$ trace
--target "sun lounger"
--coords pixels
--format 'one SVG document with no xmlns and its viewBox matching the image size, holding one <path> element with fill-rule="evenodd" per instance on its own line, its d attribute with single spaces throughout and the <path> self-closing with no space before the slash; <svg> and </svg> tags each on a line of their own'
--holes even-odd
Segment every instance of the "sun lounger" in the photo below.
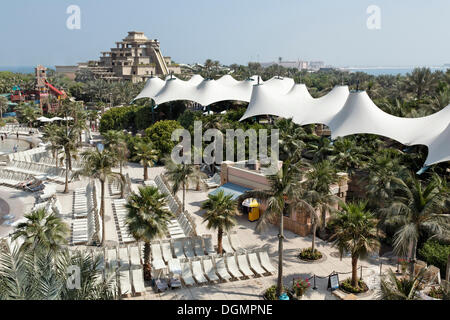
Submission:
<svg viewBox="0 0 450 320">
<path fill-rule="evenodd" d="M 163 260 L 162 257 L 161 249 L 160 244 L 159 242 L 155 243 L 152 243 L 151 246 L 152 260 Z"/>
<path fill-rule="evenodd" d="M 172 254 L 170 241 L 166 240 L 161 241 L 162 253 L 163 258 L 166 263 L 170 260 L 173 259 L 173 255 Z"/>
<path fill-rule="evenodd" d="M 117 253 L 116 249 L 109 249 L 106 251 L 107 255 L 108 263 L 111 269 L 115 270 L 117 268 L 118 264 L 117 257 Z"/>
<path fill-rule="evenodd" d="M 120 287 L 121 295 L 124 295 L 131 294 L 131 286 L 130 279 L 129 270 L 123 270 L 122 272 L 121 270 L 119 274 L 120 278 Z"/>
<path fill-rule="evenodd" d="M 205 252 L 204 252 L 202 239 L 201 237 L 197 237 L 193 239 L 194 245 L 194 249 L 196 256 L 205 256 Z"/>
<path fill-rule="evenodd" d="M 239 251 L 237 250 L 242 249 L 242 246 L 236 232 L 232 232 L 234 233 L 229 234 L 229 240 L 232 247 L 235 251 Z"/>
<path fill-rule="evenodd" d="M 259 257 L 261 262 L 261 266 L 268 272 L 271 273 L 275 273 L 277 269 L 273 266 L 268 255 L 267 251 L 260 251 L 259 253 Z"/>
<path fill-rule="evenodd" d="M 208 255 L 213 255 L 217 254 L 216 250 L 214 250 L 214 247 L 212 243 L 212 239 L 211 235 L 203 235 L 203 239 L 205 246 L 205 251 L 206 251 Z"/>
<path fill-rule="evenodd" d="M 201 260 L 193 260 L 192 263 L 193 276 L 197 283 L 203 284 L 208 282 L 204 275 L 201 264 Z"/>
<path fill-rule="evenodd" d="M 184 242 L 184 249 L 186 257 L 191 258 L 195 257 L 195 255 L 192 240 L 190 239 L 186 239 Z"/>
<path fill-rule="evenodd" d="M 136 246 L 130 246 L 129 248 L 131 265 L 134 266 L 140 266 L 141 264 L 141 259 L 139 251 L 139 248 Z"/>
<path fill-rule="evenodd" d="M 181 277 L 185 285 L 188 286 L 194 285 L 195 283 L 191 270 L 189 264 L 189 262 L 183 262 L 185 263 L 181 263 L 181 268 L 182 272 Z"/>
<path fill-rule="evenodd" d="M 185 258 L 185 256 L 183 248 L 183 244 L 182 240 L 177 240 L 173 242 L 173 246 L 175 255 L 178 259 Z"/>
<path fill-rule="evenodd" d="M 248 254 L 248 259 L 250 263 L 250 268 L 258 275 L 262 275 L 267 272 L 262 268 L 262 267 L 259 262 L 256 253 L 253 252 Z"/>
<path fill-rule="evenodd" d="M 217 258 L 215 258 L 215 264 L 217 272 L 217 273 L 223 281 L 224 280 L 228 280 L 232 278 L 232 277 L 227 270 L 226 266 L 225 259 L 221 257 Z"/>
<path fill-rule="evenodd" d="M 227 253 L 233 253 L 234 251 L 234 250 L 231 245 L 229 241 L 229 240 L 228 236 L 224 234 L 222 240 L 222 246 L 223 250 Z"/>
<path fill-rule="evenodd" d="M 143 269 L 141 268 L 137 268 L 139 269 L 133 269 L 131 270 L 133 283 L 134 293 L 142 293 L 146 291 L 143 277 Z"/>
<path fill-rule="evenodd" d="M 207 257 L 202 259 L 203 265 L 204 270 L 207 277 L 210 282 L 219 281 L 219 278 L 216 273 L 214 269 L 213 262 L 211 257 Z"/>
<path fill-rule="evenodd" d="M 177 259 L 172 259 L 168 261 L 168 266 L 169 272 L 173 274 L 177 274 L 181 275 L 182 273 L 182 268 L 179 260 Z"/>
<path fill-rule="evenodd" d="M 245 254 L 239 254 L 238 253 L 237 258 L 239 269 L 246 277 L 254 276 L 254 274 L 250 269 L 247 259 L 247 255 Z"/>
<path fill-rule="evenodd" d="M 232 278 L 240 278 L 244 276 L 239 270 L 238 266 L 237 265 L 236 260 L 234 255 L 230 255 L 225 257 L 229 273 L 234 277 Z"/>
<path fill-rule="evenodd" d="M 119 258 L 121 269 L 125 269 L 123 268 L 129 269 L 130 264 L 129 263 L 128 249 L 125 247 L 119 249 Z"/>
</svg>

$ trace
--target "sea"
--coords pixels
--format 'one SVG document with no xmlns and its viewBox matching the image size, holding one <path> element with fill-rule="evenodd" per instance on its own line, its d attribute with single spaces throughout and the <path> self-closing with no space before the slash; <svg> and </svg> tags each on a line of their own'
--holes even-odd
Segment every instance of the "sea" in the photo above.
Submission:
<svg viewBox="0 0 450 320">
<path fill-rule="evenodd" d="M 347 67 L 338 69 L 345 70 L 351 72 L 364 72 L 368 74 L 376 76 L 383 75 L 405 75 L 412 72 L 416 67 Z M 0 71 L 8 71 L 16 73 L 34 73 L 35 66 L 0 66 Z M 429 67 L 433 72 L 440 70 L 445 72 L 448 69 L 450 69 L 450 65 L 446 66 L 435 66 Z M 45 66 L 48 68 L 54 69 L 54 66 Z"/>
<path fill-rule="evenodd" d="M 399 74 L 403 76 L 407 74 L 412 72 L 416 67 L 364 67 L 360 68 L 356 67 L 350 67 L 346 68 L 339 68 L 351 72 L 363 72 L 372 75 L 376 76 L 383 75 L 393 75 L 395 76 Z M 450 64 L 449 66 L 429 67 L 432 72 L 439 71 L 447 72 L 446 70 L 450 69 Z"/>
</svg>

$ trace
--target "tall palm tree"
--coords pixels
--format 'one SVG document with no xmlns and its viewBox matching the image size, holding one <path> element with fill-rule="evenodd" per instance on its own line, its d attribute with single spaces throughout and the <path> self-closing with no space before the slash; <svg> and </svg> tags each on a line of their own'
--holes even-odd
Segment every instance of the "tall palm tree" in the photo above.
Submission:
<svg viewBox="0 0 450 320">
<path fill-rule="evenodd" d="M 59 140 L 58 131 L 58 125 L 54 124 L 48 124 L 44 127 L 43 134 L 43 141 L 51 143 L 50 144 L 50 148 L 52 155 L 53 159 L 57 160 L 56 161 L 56 167 L 58 167 L 59 163 L 58 152 L 60 151 L 60 147 L 58 144 L 58 138 Z"/>
<path fill-rule="evenodd" d="M 340 199 L 331 193 L 330 186 L 338 181 L 336 171 L 329 161 L 325 160 L 311 165 L 311 169 L 305 175 L 306 180 L 304 183 L 306 186 L 306 191 L 303 196 L 306 201 L 317 211 L 321 211 L 321 230 L 323 231 L 326 226 L 326 214 L 333 212 L 333 205 L 337 203 Z"/>
<path fill-rule="evenodd" d="M 107 150 L 100 151 L 97 149 L 94 150 L 89 150 L 82 153 L 83 165 L 82 169 L 74 174 L 76 176 L 80 175 L 99 180 L 101 188 L 101 200 L 99 213 L 102 219 L 102 238 L 101 242 L 103 246 L 105 239 L 105 184 L 108 179 L 112 179 L 120 182 L 121 184 L 125 184 L 125 177 L 119 173 L 113 172 L 112 169 L 117 165 L 117 159 L 114 153 Z"/>
<path fill-rule="evenodd" d="M 127 161 L 129 152 L 127 146 L 123 132 L 113 130 L 109 130 L 103 135 L 105 142 L 105 147 L 116 154 L 119 164 L 119 171 L 122 175 L 123 167 L 124 163 Z"/>
<path fill-rule="evenodd" d="M 426 186 L 414 176 L 411 173 L 408 178 L 398 180 L 398 187 L 390 206 L 385 209 L 387 216 L 386 222 L 400 227 L 394 236 L 394 251 L 400 256 L 407 256 L 411 262 L 411 269 L 416 258 L 417 244 L 422 230 L 426 230 L 430 235 L 440 235 L 443 231 L 442 227 L 450 222 L 450 215 L 442 213 L 446 206 L 446 201 L 448 198 L 448 194 L 440 189 L 440 186 L 435 179 L 430 180 Z"/>
<path fill-rule="evenodd" d="M 138 161 L 143 165 L 144 175 L 144 181 L 148 181 L 148 167 L 154 166 L 153 165 L 153 163 L 158 160 L 158 151 L 154 149 L 152 144 L 150 143 L 146 143 L 143 141 L 139 141 L 141 142 L 136 143 L 134 147 L 135 147 L 136 154 L 134 158 L 133 159 Z"/>
<path fill-rule="evenodd" d="M 356 170 L 364 166 L 365 162 L 367 158 L 364 154 L 364 149 L 357 144 L 354 139 L 350 138 L 340 138 L 333 142 L 333 146 L 334 150 L 332 156 L 330 156 L 330 161 L 339 169 L 352 175 Z"/>
<path fill-rule="evenodd" d="M 185 204 L 186 190 L 190 182 L 198 183 L 198 177 L 200 180 L 203 175 L 199 174 L 199 169 L 195 165 L 182 163 L 183 164 L 175 164 L 171 159 L 167 159 L 165 164 L 166 168 L 166 172 L 165 175 L 169 178 L 167 179 L 173 183 L 172 187 L 172 191 L 175 195 L 180 189 L 183 191 L 182 200 L 182 207 L 183 213 L 185 210 Z"/>
<path fill-rule="evenodd" d="M 356 203 L 341 203 L 342 210 L 337 213 L 336 217 L 332 220 L 331 224 L 333 228 L 333 233 L 330 239 L 334 241 L 332 246 L 337 247 L 342 258 L 344 252 L 349 252 L 351 255 L 352 273 L 351 284 L 354 287 L 358 287 L 357 267 L 358 259 L 378 249 L 380 245 L 376 233 L 376 227 L 377 221 L 371 212 L 367 210 L 365 201 Z"/>
<path fill-rule="evenodd" d="M 129 231 L 137 241 L 144 241 L 144 275 L 146 280 L 151 280 L 150 250 L 150 242 L 157 237 L 165 235 L 168 229 L 168 224 L 173 215 L 170 211 L 166 209 L 166 199 L 164 195 L 160 193 L 156 187 L 149 186 L 147 187 L 140 187 L 138 193 L 133 192 L 130 196 L 126 207 L 128 211 L 126 222 Z"/>
<path fill-rule="evenodd" d="M 65 185 L 64 194 L 69 192 L 68 186 L 69 180 L 69 170 L 71 170 L 71 160 L 73 156 L 76 156 L 77 148 L 77 142 L 79 134 L 78 128 L 71 126 L 65 125 L 67 126 L 63 126 L 53 127 L 55 130 L 55 146 L 58 150 L 63 148 L 64 154 L 66 175 L 65 176 Z"/>
<path fill-rule="evenodd" d="M 238 199 L 239 203 L 244 198 L 257 198 L 266 203 L 266 208 L 256 226 L 257 231 L 262 231 L 269 221 L 275 218 L 279 220 L 278 268 L 277 291 L 277 297 L 281 294 L 283 287 L 282 279 L 283 275 L 283 251 L 284 229 L 284 220 L 283 220 L 285 209 L 289 213 L 295 206 L 294 199 L 298 199 L 298 191 L 299 193 L 298 183 L 301 179 L 299 168 L 291 163 L 287 159 L 283 164 L 279 171 L 273 175 L 266 176 L 270 186 L 269 190 L 255 190 L 247 191 L 244 195 Z"/>
<path fill-rule="evenodd" d="M 208 195 L 208 199 L 204 202 L 202 204 L 201 208 L 206 210 L 206 211 L 203 217 L 203 222 L 207 222 L 207 228 L 217 230 L 218 234 L 218 253 L 222 255 L 222 243 L 223 231 L 228 232 L 236 224 L 236 220 L 234 217 L 236 213 L 236 201 L 232 199 L 234 195 L 225 195 L 224 191 L 220 190 L 217 194 L 213 195 Z"/>
<path fill-rule="evenodd" d="M 22 247 L 26 249 L 33 249 L 40 246 L 52 251 L 59 251 L 63 245 L 67 243 L 66 239 L 69 234 L 69 229 L 67 225 L 63 220 L 52 213 L 47 212 L 45 209 L 40 209 L 25 215 L 26 221 L 17 225 L 16 229 L 12 235 L 12 241 L 21 237 L 24 241 Z"/>
</svg>

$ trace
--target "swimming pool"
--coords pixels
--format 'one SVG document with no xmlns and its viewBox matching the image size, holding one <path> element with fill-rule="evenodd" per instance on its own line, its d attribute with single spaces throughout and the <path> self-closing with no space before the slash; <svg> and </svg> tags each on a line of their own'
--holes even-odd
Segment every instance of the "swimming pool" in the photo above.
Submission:
<svg viewBox="0 0 450 320">
<path fill-rule="evenodd" d="M 13 138 L 11 138 L 13 137 L 2 140 L 4 141 L 0 140 L 0 155 L 3 154 L 13 153 L 14 152 L 13 147 L 14 149 L 14 144 L 15 145 L 19 146 L 17 151 L 22 151 L 30 149 L 30 142 L 28 142 L 24 140 Z"/>
</svg>

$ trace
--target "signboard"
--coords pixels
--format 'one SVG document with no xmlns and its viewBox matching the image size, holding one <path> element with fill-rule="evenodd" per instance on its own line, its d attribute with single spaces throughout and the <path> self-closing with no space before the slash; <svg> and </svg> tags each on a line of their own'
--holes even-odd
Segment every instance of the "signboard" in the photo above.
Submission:
<svg viewBox="0 0 450 320">
<path fill-rule="evenodd" d="M 333 291 L 339 288 L 339 278 L 338 274 L 333 274 L 329 276 L 328 285 L 328 289 L 332 289 L 330 290 Z"/>
</svg>

